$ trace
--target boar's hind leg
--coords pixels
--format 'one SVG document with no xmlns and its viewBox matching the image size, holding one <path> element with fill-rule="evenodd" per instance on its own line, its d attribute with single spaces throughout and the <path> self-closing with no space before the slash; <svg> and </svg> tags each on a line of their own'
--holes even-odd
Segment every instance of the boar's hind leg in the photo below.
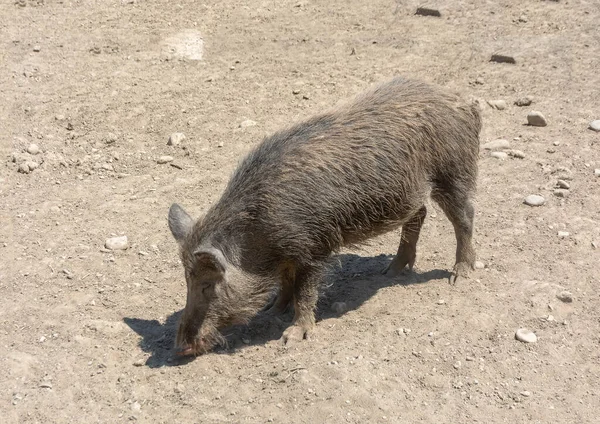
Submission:
<svg viewBox="0 0 600 424">
<path fill-rule="evenodd" d="M 453 225 L 455 232 L 457 242 L 456 257 L 456 262 L 453 270 L 453 274 L 450 278 L 450 283 L 455 283 L 459 277 L 467 277 L 470 270 L 474 268 L 476 256 L 472 243 L 474 208 L 471 201 L 470 190 L 458 186 L 449 188 L 445 187 L 442 191 L 438 188 L 432 192 L 432 197 L 440 206 Z"/>
<path fill-rule="evenodd" d="M 312 268 L 307 269 L 296 269 L 293 287 L 294 309 L 295 313 L 292 325 L 285 330 L 282 336 L 282 340 L 285 344 L 302 340 L 307 339 L 315 324 L 315 310 L 318 297 L 318 284 L 321 274 L 318 269 Z"/>
<path fill-rule="evenodd" d="M 427 212 L 426 207 L 422 206 L 402 227 L 401 241 L 396 255 L 392 261 L 383 272 L 387 277 L 395 277 L 400 274 L 407 265 L 411 271 L 416 259 L 416 247 L 420 233 L 421 228 L 425 219 Z"/>
<path fill-rule="evenodd" d="M 281 272 L 281 286 L 277 295 L 265 308 L 266 313 L 275 315 L 284 313 L 288 308 L 294 296 L 294 286 L 295 274 L 293 266 L 285 266 Z"/>
</svg>

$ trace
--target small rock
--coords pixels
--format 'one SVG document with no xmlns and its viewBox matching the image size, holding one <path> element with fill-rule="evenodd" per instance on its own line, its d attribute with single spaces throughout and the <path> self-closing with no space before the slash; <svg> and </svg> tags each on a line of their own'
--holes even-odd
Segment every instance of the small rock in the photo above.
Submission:
<svg viewBox="0 0 600 424">
<path fill-rule="evenodd" d="M 528 96 L 525 96 L 527 97 L 517 99 L 514 103 L 516 106 L 523 107 L 531 105 L 533 102 L 533 101 L 532 97 Z"/>
<path fill-rule="evenodd" d="M 255 126 L 258 124 L 254 121 L 249 119 L 242 121 L 239 126 L 240 128 L 244 129 Z"/>
<path fill-rule="evenodd" d="M 139 367 L 143 366 L 145 362 L 146 361 L 142 358 L 135 360 L 133 363 L 134 366 Z"/>
<path fill-rule="evenodd" d="M 105 144 L 114 144 L 118 139 L 117 135 L 113 133 L 108 133 L 105 138 Z"/>
<path fill-rule="evenodd" d="M 565 189 L 555 189 L 553 192 L 554 195 L 561 198 L 565 198 L 568 197 L 569 193 L 569 190 Z"/>
<path fill-rule="evenodd" d="M 591 245 L 594 249 L 597 249 L 599 245 L 599 243 L 595 241 L 593 241 L 592 240 Z"/>
<path fill-rule="evenodd" d="M 483 269 L 485 268 L 485 264 L 481 261 L 476 261 L 475 264 L 475 269 Z"/>
<path fill-rule="evenodd" d="M 411 329 L 405 328 L 403 329 L 404 333 L 405 334 L 407 335 L 411 333 Z"/>
<path fill-rule="evenodd" d="M 590 129 L 596 132 L 600 132 L 600 120 L 595 120 L 591 122 L 590 121 L 589 128 Z"/>
<path fill-rule="evenodd" d="M 19 164 L 18 171 L 20 173 L 28 174 L 30 173 L 30 169 L 27 163 L 26 162 Z"/>
<path fill-rule="evenodd" d="M 440 305 L 444 305 L 446 303 L 445 300 L 441 299 L 437 301 L 437 304 Z"/>
<path fill-rule="evenodd" d="M 525 157 L 525 155 L 523 151 L 512 149 L 514 150 L 511 150 L 507 151 L 508 156 L 515 158 L 522 159 L 526 158 Z"/>
<path fill-rule="evenodd" d="M 430 8 L 422 7 L 418 7 L 416 11 L 416 15 L 426 16 L 441 17 L 441 13 L 439 10 Z"/>
<path fill-rule="evenodd" d="M 528 196 L 524 199 L 524 203 L 530 206 L 539 206 L 544 205 L 545 201 L 544 197 L 537 195 L 532 194 Z"/>
<path fill-rule="evenodd" d="M 521 328 L 523 329 L 518 329 L 515 334 L 515 338 L 519 341 L 523 342 L 524 343 L 533 343 L 537 342 L 537 336 L 531 331 L 525 328 Z"/>
<path fill-rule="evenodd" d="M 538 111 L 533 111 L 528 113 L 527 117 L 528 125 L 533 126 L 539 127 L 543 127 L 547 126 L 547 122 L 546 119 L 542 113 Z"/>
<path fill-rule="evenodd" d="M 224 142 L 223 141 L 219 141 L 217 144 L 217 148 L 222 148 L 224 146 Z"/>
<path fill-rule="evenodd" d="M 38 45 L 37 45 L 33 47 L 33 51 L 35 52 L 39 52 L 41 51 L 41 47 Z"/>
<path fill-rule="evenodd" d="M 557 295 L 557 298 L 561 301 L 565 303 L 571 303 L 573 302 L 573 298 L 572 294 L 568 291 L 563 291 Z"/>
<path fill-rule="evenodd" d="M 508 140 L 500 139 L 496 140 L 494 140 L 486 143 L 482 145 L 483 149 L 488 150 L 502 150 L 510 148 L 510 144 Z"/>
<path fill-rule="evenodd" d="M 461 367 L 461 363 L 462 362 L 458 361 L 454 363 L 453 366 L 456 369 L 460 369 Z"/>
<path fill-rule="evenodd" d="M 525 397 L 529 397 L 531 396 L 531 392 L 527 391 L 524 391 L 520 392 L 521 395 Z"/>
<path fill-rule="evenodd" d="M 182 142 L 184 141 L 186 137 L 183 133 L 175 132 L 170 135 L 168 140 L 167 145 L 174 146 L 178 146 Z"/>
<path fill-rule="evenodd" d="M 128 240 L 127 236 L 118 236 L 120 237 L 115 237 L 107 239 L 105 243 L 105 247 L 110 250 L 124 250 L 128 248 Z"/>
<path fill-rule="evenodd" d="M 598 169 L 594 169 L 594 174 L 596 177 L 600 177 L 600 168 Z"/>
<path fill-rule="evenodd" d="M 141 406 L 140 403 L 136 401 L 131 404 L 131 410 L 134 412 L 139 412 L 141 410 Z"/>
<path fill-rule="evenodd" d="M 493 152 L 489 155 L 492 157 L 500 160 L 504 160 L 508 158 L 508 154 L 504 152 Z"/>
<path fill-rule="evenodd" d="M 502 100 L 490 100 L 487 102 L 491 108 L 498 110 L 504 110 L 507 108 L 507 104 L 506 101 Z"/>
<path fill-rule="evenodd" d="M 514 57 L 506 55 L 497 54 L 493 54 L 491 57 L 490 61 L 498 63 L 503 63 L 516 64 L 516 61 Z"/>
<path fill-rule="evenodd" d="M 570 184 L 566 181 L 559 179 L 557 182 L 557 186 L 563 189 L 567 189 L 566 190 L 570 189 Z"/>
<path fill-rule="evenodd" d="M 157 161 L 158 164 L 165 164 L 173 161 L 175 159 L 171 156 L 166 155 L 158 158 Z"/>
<path fill-rule="evenodd" d="M 560 231 L 557 233 L 558 237 L 563 238 L 569 237 L 570 233 L 565 231 Z"/>
<path fill-rule="evenodd" d="M 33 143 L 29 145 L 27 149 L 27 152 L 32 155 L 36 155 L 38 154 L 40 150 L 38 145 Z"/>
<path fill-rule="evenodd" d="M 185 389 L 183 385 L 178 383 L 174 389 L 174 393 L 178 394 L 182 394 L 183 393 Z"/>
<path fill-rule="evenodd" d="M 41 383 L 39 387 L 41 388 L 52 389 L 52 384 L 49 382 L 44 382 L 42 383 Z"/>
<path fill-rule="evenodd" d="M 69 132 L 70 131 L 74 130 L 74 127 L 72 123 L 68 122 L 66 126 L 66 128 Z"/>
<path fill-rule="evenodd" d="M 331 310 L 336 313 L 341 314 L 347 311 L 348 311 L 348 307 L 346 303 L 344 302 L 334 302 L 331 306 Z"/>
<path fill-rule="evenodd" d="M 296 89 L 295 89 L 291 92 L 295 95 L 296 95 L 300 94 L 300 90 Z"/>
<path fill-rule="evenodd" d="M 110 164 L 109 163 L 105 163 L 101 165 L 101 169 L 108 171 L 114 171 L 114 167 Z"/>
<path fill-rule="evenodd" d="M 60 121 L 62 121 L 66 119 L 65 115 L 60 114 L 56 114 L 58 115 L 55 115 L 55 120 Z"/>
<path fill-rule="evenodd" d="M 562 167 L 557 167 L 553 172 L 552 170 L 552 174 L 556 176 L 557 179 L 566 180 L 572 180 L 573 178 L 573 172 L 568 168 L 564 167 L 560 166 Z"/>
</svg>

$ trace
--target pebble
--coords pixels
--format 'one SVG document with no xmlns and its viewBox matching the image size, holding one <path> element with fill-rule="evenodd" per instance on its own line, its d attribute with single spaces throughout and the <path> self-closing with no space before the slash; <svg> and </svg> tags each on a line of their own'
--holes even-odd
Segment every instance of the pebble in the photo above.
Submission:
<svg viewBox="0 0 600 424">
<path fill-rule="evenodd" d="M 39 387 L 42 388 L 52 389 L 52 384 L 49 382 L 44 382 L 42 383 L 41 383 Z"/>
<path fill-rule="evenodd" d="M 33 143 L 29 145 L 27 149 L 27 152 L 32 155 L 36 155 L 38 154 L 40 150 L 38 145 Z"/>
<path fill-rule="evenodd" d="M 515 338 L 519 341 L 526 343 L 533 343 L 537 342 L 537 336 L 531 331 L 525 328 L 521 328 L 523 329 L 518 329 L 515 334 Z"/>
<path fill-rule="evenodd" d="M 545 202 L 545 200 L 543 196 L 533 194 L 528 196 L 524 199 L 524 203 L 530 206 L 539 206 L 543 205 Z"/>
<path fill-rule="evenodd" d="M 344 302 L 334 302 L 331 306 L 331 310 L 336 313 L 341 314 L 347 311 L 348 311 L 348 307 L 346 303 Z"/>
<path fill-rule="evenodd" d="M 570 184 L 566 181 L 559 179 L 557 182 L 558 187 L 562 188 L 563 189 L 570 189 Z"/>
<path fill-rule="evenodd" d="M 508 156 L 510 156 L 514 158 L 523 159 L 525 158 L 525 154 L 522 151 L 513 149 L 514 150 L 511 150 L 507 151 Z"/>
<path fill-rule="evenodd" d="M 171 156 L 165 155 L 166 156 L 162 156 L 157 159 L 157 163 L 160 164 L 165 164 L 170 162 L 174 160 L 175 159 Z"/>
<path fill-rule="evenodd" d="M 239 126 L 240 128 L 244 129 L 255 126 L 258 124 L 254 121 L 249 119 L 242 121 Z"/>
<path fill-rule="evenodd" d="M 560 231 L 557 233 L 558 237 L 563 238 L 569 237 L 570 233 L 565 231 Z"/>
<path fill-rule="evenodd" d="M 426 16 L 441 17 L 441 13 L 439 10 L 430 8 L 422 7 L 418 7 L 416 11 L 416 15 Z"/>
<path fill-rule="evenodd" d="M 499 140 L 494 140 L 486 143 L 482 145 L 483 149 L 488 150 L 501 150 L 506 149 L 510 147 L 510 144 L 508 140 L 502 139 L 497 139 Z"/>
<path fill-rule="evenodd" d="M 41 47 L 38 45 L 37 45 L 33 47 L 33 51 L 35 52 L 39 52 L 41 51 Z"/>
<path fill-rule="evenodd" d="M 113 237 L 106 240 L 105 245 L 106 248 L 112 250 L 123 250 L 128 248 L 128 240 L 127 236 L 121 236 L 117 237 Z"/>
<path fill-rule="evenodd" d="M 446 303 L 445 300 L 441 299 L 437 301 L 437 304 L 440 305 L 444 305 Z"/>
<path fill-rule="evenodd" d="M 553 192 L 554 195 L 561 198 L 565 198 L 568 197 L 569 193 L 569 190 L 567 189 L 558 188 L 560 189 L 555 189 Z"/>
<path fill-rule="evenodd" d="M 515 105 L 521 107 L 523 107 L 531 105 L 533 103 L 533 99 L 529 96 L 526 96 L 526 97 L 518 99 L 514 102 Z"/>
<path fill-rule="evenodd" d="M 500 160 L 504 160 L 508 158 L 508 154 L 504 152 L 493 152 L 489 155 L 492 157 Z"/>
<path fill-rule="evenodd" d="M 600 132 L 600 120 L 595 120 L 591 122 L 590 121 L 589 128 L 590 129 L 596 132 Z"/>
<path fill-rule="evenodd" d="M 571 303 L 573 302 L 573 298 L 572 294 L 568 291 L 563 291 L 557 295 L 557 298 L 561 301 L 565 303 Z"/>
<path fill-rule="evenodd" d="M 594 174 L 596 177 L 600 177 L 600 168 L 596 169 L 594 169 Z"/>
<path fill-rule="evenodd" d="M 453 366 L 456 369 L 460 369 L 461 367 L 461 363 L 462 362 L 458 361 L 454 363 Z"/>
<path fill-rule="evenodd" d="M 118 139 L 117 135 L 113 133 L 107 133 L 104 141 L 106 145 L 107 144 L 114 144 Z"/>
<path fill-rule="evenodd" d="M 494 109 L 500 110 L 504 110 L 507 108 L 507 104 L 506 101 L 502 100 L 489 100 L 487 103 Z"/>
<path fill-rule="evenodd" d="M 19 173 L 29 174 L 31 170 L 30 169 L 27 163 L 24 162 L 19 165 L 18 170 Z"/>
<path fill-rule="evenodd" d="M 137 412 L 139 412 L 141 409 L 141 407 L 140 403 L 136 401 L 131 404 L 131 407 L 132 411 Z"/>
<path fill-rule="evenodd" d="M 175 132 L 170 135 L 168 140 L 167 145 L 171 146 L 175 146 L 179 145 L 182 141 L 184 141 L 186 137 L 183 133 Z"/>
<path fill-rule="evenodd" d="M 503 63 L 516 64 L 516 61 L 514 57 L 506 55 L 497 54 L 493 54 L 491 57 L 490 61 L 499 63 Z"/>
<path fill-rule="evenodd" d="M 547 122 L 546 119 L 542 113 L 538 111 L 533 111 L 528 113 L 527 117 L 528 125 L 532 126 L 543 127 L 547 126 Z"/>
<path fill-rule="evenodd" d="M 524 391 L 520 392 L 521 395 L 525 397 L 529 397 L 531 396 L 531 392 L 529 391 Z"/>
<path fill-rule="evenodd" d="M 481 261 L 476 261 L 475 264 L 475 269 L 483 269 L 485 268 L 485 264 Z"/>
<path fill-rule="evenodd" d="M 573 173 L 569 168 L 563 167 L 557 167 L 553 172 L 557 179 L 566 180 L 572 180 L 573 178 Z"/>
<path fill-rule="evenodd" d="M 146 361 L 142 358 L 135 360 L 133 363 L 134 366 L 139 367 L 143 366 L 145 362 Z"/>
</svg>

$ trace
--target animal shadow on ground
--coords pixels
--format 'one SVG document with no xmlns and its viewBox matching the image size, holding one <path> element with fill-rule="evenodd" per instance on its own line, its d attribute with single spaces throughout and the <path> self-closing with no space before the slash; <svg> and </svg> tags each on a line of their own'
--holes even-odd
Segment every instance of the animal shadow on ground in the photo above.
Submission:
<svg viewBox="0 0 600 424">
<path fill-rule="evenodd" d="M 334 317 L 339 317 L 348 311 L 356 309 L 373 296 L 379 289 L 394 285 L 403 285 L 420 284 L 439 279 L 448 279 L 450 272 L 437 269 L 424 272 L 406 272 L 396 278 L 386 277 L 380 273 L 389 263 L 393 257 L 389 255 L 381 255 L 373 257 L 363 257 L 353 254 L 342 254 L 334 257 L 319 300 L 316 314 L 317 322 Z M 164 324 L 156 320 L 148 320 L 125 317 L 124 322 L 142 338 L 139 345 L 142 350 L 151 354 L 145 364 L 152 368 L 183 365 L 195 358 L 179 358 L 174 355 L 174 340 L 182 310 L 170 315 Z M 278 317 L 261 312 L 246 326 L 233 326 L 223 331 L 227 344 L 214 350 L 214 354 L 230 354 L 245 346 L 263 345 L 270 341 L 279 339 L 291 321 L 294 312 L 289 311 Z M 345 312 L 339 313 L 332 311 L 333 302 L 342 302 L 346 304 Z"/>
</svg>

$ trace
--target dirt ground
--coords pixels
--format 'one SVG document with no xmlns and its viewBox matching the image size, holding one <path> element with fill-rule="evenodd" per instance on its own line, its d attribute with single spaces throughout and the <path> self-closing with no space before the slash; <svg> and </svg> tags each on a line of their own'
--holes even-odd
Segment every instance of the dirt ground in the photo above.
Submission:
<svg viewBox="0 0 600 424">
<path fill-rule="evenodd" d="M 600 179 L 593 171 L 600 167 L 600 133 L 587 128 L 600 114 L 600 5 L 597 0 L 543 1 L 431 1 L 426 4 L 441 11 L 441 17 L 416 16 L 419 1 L 368 0 L 195 1 L 121 0 L 5 0 L 0 9 L 0 135 L 3 160 L 0 177 L 0 417 L 2 423 L 56 422 L 339 423 L 469 423 L 593 423 L 600 408 Z M 525 156 L 498 159 L 482 148 L 476 211 L 476 249 L 485 267 L 453 287 L 446 281 L 454 259 L 455 240 L 451 226 L 439 209 L 432 209 L 423 228 L 415 272 L 393 281 L 378 274 L 397 250 L 399 231 L 371 241 L 360 249 L 343 251 L 329 275 L 312 340 L 288 348 L 277 340 L 292 318 L 258 318 L 248 326 L 227 330 L 228 346 L 189 362 L 172 361 L 173 336 L 186 293 L 182 267 L 166 219 L 170 203 L 179 202 L 197 217 L 218 199 L 239 159 L 268 134 L 395 75 L 423 79 L 480 100 L 483 110 L 482 143 L 504 138 Z M 126 234 L 130 248 L 114 252 L 103 247 L 107 238 Z M 549 122 L 546 127 L 527 126 L 527 113 L 540 110 Z M 518 328 L 528 328 L 538 336 L 530 345 L 514 339 Z M 547 201 L 540 207 L 526 206 L 523 198 L 538 193 Z M 494 53 L 514 56 L 516 64 L 490 62 Z M 178 146 L 166 145 L 171 133 L 184 132 L 186 139 Z M 347 312 L 332 312 L 332 302 L 346 302 Z M 504 99 L 507 108 L 496 110 L 486 102 Z M 27 161 L 40 165 L 28 173 L 19 172 Z M 534 100 L 529 107 L 514 104 L 528 95 Z M 559 178 L 571 189 L 554 193 Z M 37 154 L 24 153 L 32 142 L 40 148 Z M 164 155 L 173 156 L 173 162 L 156 163 Z"/>
</svg>

